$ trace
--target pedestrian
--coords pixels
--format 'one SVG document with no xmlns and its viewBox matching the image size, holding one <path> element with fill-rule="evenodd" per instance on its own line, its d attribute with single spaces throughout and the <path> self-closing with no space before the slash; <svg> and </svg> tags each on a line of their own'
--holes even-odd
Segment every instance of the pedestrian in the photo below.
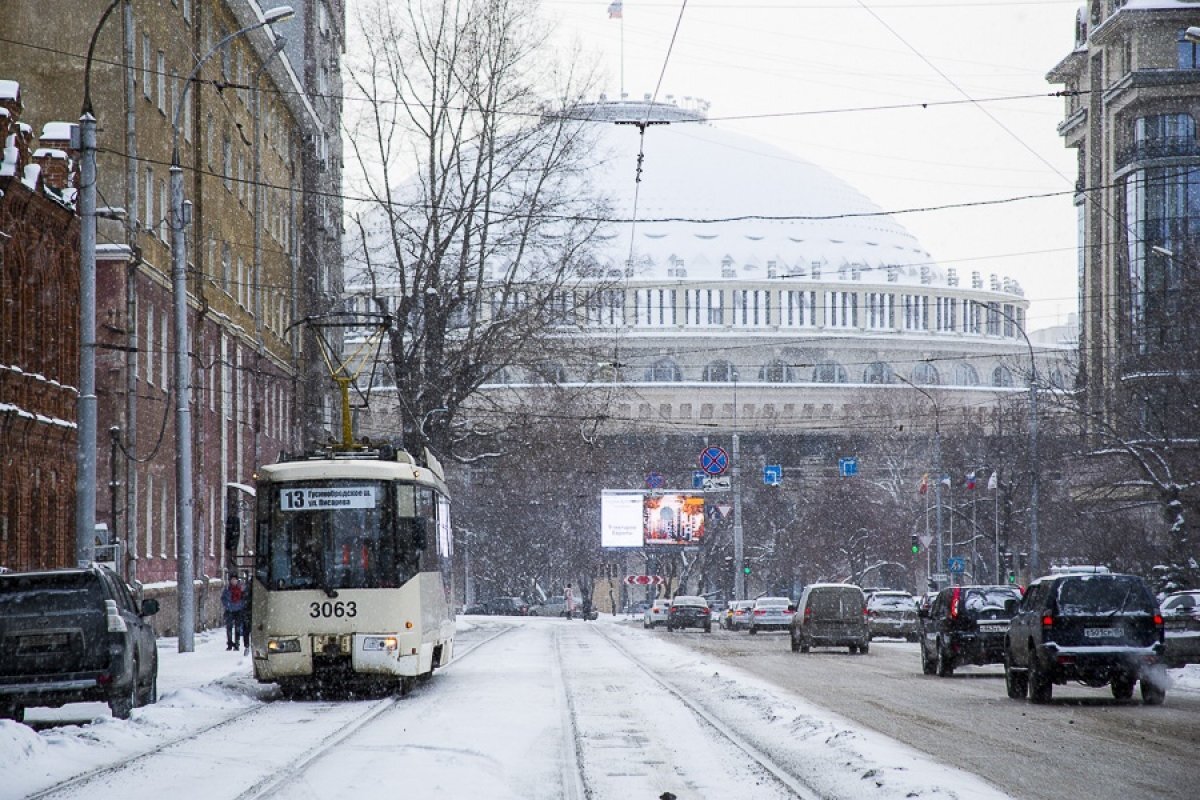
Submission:
<svg viewBox="0 0 1200 800">
<path fill-rule="evenodd" d="M 565 613 L 568 620 L 573 619 L 574 603 L 574 598 L 571 584 L 567 584 L 564 590 Z"/>
<path fill-rule="evenodd" d="M 227 640 L 227 650 L 239 650 L 239 640 L 249 632 L 245 630 L 245 613 L 247 594 L 237 573 L 231 573 L 227 585 L 223 591 L 221 596 Z"/>
</svg>

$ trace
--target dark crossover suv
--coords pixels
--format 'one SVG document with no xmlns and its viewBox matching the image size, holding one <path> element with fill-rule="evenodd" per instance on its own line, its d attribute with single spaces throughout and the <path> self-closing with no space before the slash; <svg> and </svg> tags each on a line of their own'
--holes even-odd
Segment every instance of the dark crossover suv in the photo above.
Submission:
<svg viewBox="0 0 1200 800">
<path fill-rule="evenodd" d="M 105 567 L 94 565 L 81 568 L 0 574 L 0 717 L 22 722 L 26 706 L 59 706 L 71 702 L 107 702 L 114 717 L 126 720 L 134 707 L 156 702 L 157 656 L 155 631 L 147 618 L 158 611 L 158 601 L 150 598 L 138 604 L 124 580 Z"/>
<path fill-rule="evenodd" d="M 696 627 L 701 628 L 706 632 L 711 632 L 711 611 L 705 599 L 699 596 L 689 596 L 679 595 L 672 599 L 668 612 L 667 621 L 667 629 L 672 632 L 678 628 Z"/>
<path fill-rule="evenodd" d="M 927 608 L 919 611 L 919 634 L 922 670 L 927 675 L 950 676 L 957 666 L 968 665 L 1003 664 L 1005 637 L 1022 592 L 1014 586 L 997 585 L 993 586 L 954 586 L 941 590 Z"/>
<path fill-rule="evenodd" d="M 1127 699 L 1133 696 L 1134 685 L 1140 681 L 1142 700 L 1148 705 L 1160 705 L 1166 697 L 1162 679 L 1151 668 L 1162 663 L 1164 650 L 1164 622 L 1153 594 L 1141 578 L 1131 575 L 1100 573 L 1062 573 L 1041 578 L 1030 584 L 1010 625 L 1005 646 L 1005 677 L 1008 696 L 1017 700 L 1028 695 L 1033 703 L 1046 703 L 1052 698 L 1052 685 L 1075 681 L 1091 687 L 1110 685 L 1114 698 Z"/>
</svg>

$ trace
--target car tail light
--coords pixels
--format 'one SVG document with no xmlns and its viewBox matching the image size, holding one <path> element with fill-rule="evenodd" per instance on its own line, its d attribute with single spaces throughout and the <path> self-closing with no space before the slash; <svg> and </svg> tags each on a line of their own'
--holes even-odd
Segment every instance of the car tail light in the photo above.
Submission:
<svg viewBox="0 0 1200 800">
<path fill-rule="evenodd" d="M 673 606 L 669 607 L 668 612 L 671 613 L 676 612 L 677 608 Z"/>
<path fill-rule="evenodd" d="M 1053 627 L 1055 621 L 1053 615 L 1044 615 L 1042 618 L 1042 624 L 1043 628 L 1048 628 Z"/>
<path fill-rule="evenodd" d="M 958 618 L 961 594 L 961 589 L 958 587 L 953 587 L 950 606 L 950 618 L 953 620 Z"/>
<path fill-rule="evenodd" d="M 1067 666 L 1075 664 L 1076 660 L 1076 657 L 1072 655 L 1059 655 L 1057 658 L 1057 664 Z"/>
<path fill-rule="evenodd" d="M 115 600 L 104 600 L 107 622 L 107 630 L 111 633 L 126 632 L 127 628 L 125 620 L 121 617 Z"/>
<path fill-rule="evenodd" d="M 1153 621 L 1156 627 L 1162 628 L 1164 625 L 1164 619 L 1160 613 L 1156 613 L 1153 618 Z"/>
<path fill-rule="evenodd" d="M 763 609 L 755 609 L 753 613 L 757 616 L 765 615 L 766 611 Z"/>
<path fill-rule="evenodd" d="M 812 607 L 810 606 L 805 608 L 804 614 L 805 620 L 811 619 L 813 612 Z"/>
<path fill-rule="evenodd" d="M 701 610 L 702 614 L 707 616 L 711 613 L 710 609 L 706 608 L 705 608 Z"/>
</svg>

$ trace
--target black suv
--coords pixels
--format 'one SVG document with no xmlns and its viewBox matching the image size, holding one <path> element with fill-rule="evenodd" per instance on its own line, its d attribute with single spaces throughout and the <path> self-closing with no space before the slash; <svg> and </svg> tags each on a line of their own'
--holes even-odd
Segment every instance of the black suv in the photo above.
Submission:
<svg viewBox="0 0 1200 800">
<path fill-rule="evenodd" d="M 1052 685 L 1075 681 L 1091 687 L 1110 685 L 1115 699 L 1130 699 L 1139 680 L 1143 702 L 1149 705 L 1160 705 L 1166 697 L 1161 677 L 1156 681 L 1149 668 L 1161 664 L 1164 650 L 1164 623 L 1154 596 L 1142 579 L 1132 575 L 1101 573 L 1067 573 L 1039 578 L 1028 587 L 1017 614 L 1012 618 L 1005 646 L 1005 677 L 1008 696 L 1015 699 L 1025 698 L 1027 691 L 1031 702 L 1046 703 L 1052 698 Z"/>
<path fill-rule="evenodd" d="M 157 656 L 155 631 L 146 617 L 158 613 L 158 600 L 147 599 L 138 606 L 127 584 L 108 568 L 94 565 L 81 568 L 0 574 L 0 717 L 23 722 L 25 706 L 59 706 L 71 702 L 107 701 L 114 717 L 126 720 L 134 707 L 156 702 Z"/>
<path fill-rule="evenodd" d="M 974 665 L 998 664 L 1003 662 L 1005 638 L 1012 617 L 1021 598 L 1020 590 L 1014 586 L 1000 585 L 986 586 L 954 586 L 941 590 L 926 609 L 918 610 L 922 671 L 927 675 L 950 676 L 956 667 L 969 664 Z"/>
</svg>

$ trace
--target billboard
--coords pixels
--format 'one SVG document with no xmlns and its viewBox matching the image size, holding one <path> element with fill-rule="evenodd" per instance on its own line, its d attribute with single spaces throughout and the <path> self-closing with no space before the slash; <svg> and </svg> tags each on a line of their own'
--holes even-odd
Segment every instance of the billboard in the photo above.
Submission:
<svg viewBox="0 0 1200 800">
<path fill-rule="evenodd" d="M 644 497 L 642 515 L 645 546 L 698 546 L 703 541 L 705 520 L 704 497 L 682 494 L 663 494 Z"/>
<path fill-rule="evenodd" d="M 605 548 L 636 547 L 643 547 L 643 493 L 626 491 L 606 491 L 601 494 L 601 546 Z"/>
</svg>

